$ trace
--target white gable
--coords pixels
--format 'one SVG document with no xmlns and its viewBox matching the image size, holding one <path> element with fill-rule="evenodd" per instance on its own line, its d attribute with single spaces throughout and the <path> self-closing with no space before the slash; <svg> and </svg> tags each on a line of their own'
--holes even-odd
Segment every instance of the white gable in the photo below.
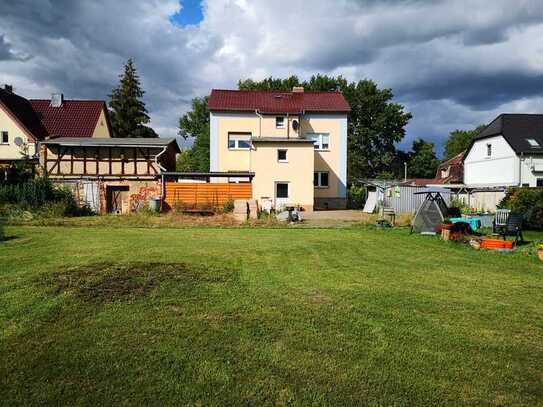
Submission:
<svg viewBox="0 0 543 407">
<path fill-rule="evenodd" d="M 515 152 L 503 137 L 499 136 L 491 137 L 476 141 L 472 147 L 464 162 L 464 183 L 469 186 L 501 186 L 518 185 L 519 181 L 519 168 L 520 162 L 518 157 Z M 488 154 L 490 149 L 490 156 Z"/>
</svg>

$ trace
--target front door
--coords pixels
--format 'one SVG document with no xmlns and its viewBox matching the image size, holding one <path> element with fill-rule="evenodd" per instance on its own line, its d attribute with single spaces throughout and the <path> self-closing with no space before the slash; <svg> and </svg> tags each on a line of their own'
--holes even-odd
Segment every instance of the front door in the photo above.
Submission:
<svg viewBox="0 0 543 407">
<path fill-rule="evenodd" d="M 276 182 L 275 187 L 275 203 L 276 209 L 281 208 L 285 206 L 289 203 L 290 188 L 290 184 L 287 182 Z"/>
<path fill-rule="evenodd" d="M 129 188 L 128 186 L 107 186 L 107 213 L 115 213 L 120 214 L 122 210 L 122 203 L 126 198 L 128 194 Z"/>
</svg>

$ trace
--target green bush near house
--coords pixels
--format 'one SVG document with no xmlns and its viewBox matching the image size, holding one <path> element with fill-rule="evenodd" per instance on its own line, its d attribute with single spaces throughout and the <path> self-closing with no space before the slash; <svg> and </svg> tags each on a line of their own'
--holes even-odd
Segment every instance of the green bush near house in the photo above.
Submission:
<svg viewBox="0 0 543 407">
<path fill-rule="evenodd" d="M 224 213 L 229 213 L 233 212 L 234 208 L 234 202 L 232 198 L 229 198 L 224 204 L 223 209 Z"/>
<path fill-rule="evenodd" d="M 362 209 L 365 203 L 367 195 L 367 188 L 364 186 L 354 185 L 354 184 L 350 186 L 347 192 L 347 207 L 350 209 Z"/>
<path fill-rule="evenodd" d="M 524 188 L 510 188 L 499 205 L 500 208 L 506 208 L 524 215 L 526 223 L 525 226 L 532 229 L 543 230 L 543 188 Z"/>
<path fill-rule="evenodd" d="M 9 217 L 18 216 L 23 213 L 30 213 L 36 215 L 47 217 L 55 217 L 81 215 L 87 215 L 91 213 L 88 208 L 79 208 L 70 189 L 55 186 L 50 180 L 44 177 L 37 178 L 16 184 L 8 184 L 0 185 L 0 214 Z"/>
</svg>

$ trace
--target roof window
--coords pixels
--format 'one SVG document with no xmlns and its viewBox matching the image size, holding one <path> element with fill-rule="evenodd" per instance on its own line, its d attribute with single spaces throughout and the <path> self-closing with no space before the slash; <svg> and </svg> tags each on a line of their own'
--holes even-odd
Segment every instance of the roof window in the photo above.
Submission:
<svg viewBox="0 0 543 407">
<path fill-rule="evenodd" d="M 532 138 L 528 139 L 526 139 L 530 146 L 535 148 L 539 148 L 541 147 L 538 141 Z"/>
</svg>

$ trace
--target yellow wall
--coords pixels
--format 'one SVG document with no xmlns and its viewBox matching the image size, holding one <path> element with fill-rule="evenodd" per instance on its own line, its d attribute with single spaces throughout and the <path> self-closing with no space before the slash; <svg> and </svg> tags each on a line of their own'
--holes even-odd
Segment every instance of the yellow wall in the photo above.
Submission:
<svg viewBox="0 0 543 407">
<path fill-rule="evenodd" d="M 218 162 L 217 171 L 250 171 L 257 172 L 256 168 L 269 174 L 273 174 L 275 159 L 269 162 L 261 162 L 262 158 L 256 156 L 254 148 L 252 152 L 228 149 L 228 132 L 246 132 L 251 134 L 254 139 L 258 139 L 260 134 L 264 137 L 287 137 L 287 129 L 275 129 L 275 115 L 271 116 L 266 115 L 261 119 L 254 113 L 240 113 L 238 114 L 217 114 L 217 154 Z M 302 159 L 310 162 L 303 164 L 304 168 L 314 167 L 314 171 L 327 171 L 329 175 L 329 188 L 314 188 L 314 197 L 338 197 L 340 184 L 339 177 L 341 160 L 339 147 L 340 143 L 340 123 L 337 117 L 328 115 L 315 115 L 305 116 L 301 121 L 301 127 L 302 137 L 309 133 L 329 133 L 329 151 L 316 151 L 312 154 L 304 155 Z M 289 116 L 289 122 L 290 128 L 288 137 L 297 138 L 298 134 L 292 130 L 291 121 L 300 118 L 296 116 Z M 313 189 L 313 169 L 311 174 L 311 185 Z"/>
<path fill-rule="evenodd" d="M 14 144 L 15 137 L 21 137 L 26 144 L 27 142 L 29 146 L 29 150 L 28 152 L 31 156 L 35 154 L 35 144 L 31 141 L 29 144 L 29 139 L 26 132 L 5 112 L 3 108 L 0 107 L 0 132 L 4 131 L 8 132 L 9 141 L 8 145 L 0 144 L 0 160 L 16 160 L 22 158 L 22 149 Z"/>
<path fill-rule="evenodd" d="M 315 163 L 314 165 L 315 171 L 327 171 L 329 174 L 329 188 L 315 188 L 315 197 L 337 197 L 339 189 L 339 179 L 340 157 L 339 149 L 340 141 L 340 125 L 337 119 L 312 117 L 309 119 L 304 119 L 301 126 L 303 137 L 310 133 L 329 133 L 329 149 L 326 151 L 315 151 Z"/>
<path fill-rule="evenodd" d="M 108 128 L 105 113 L 103 109 L 100 115 L 94 131 L 92 137 L 101 138 L 109 138 L 112 136 L 111 135 Z"/>
<path fill-rule="evenodd" d="M 289 182 L 289 204 L 303 206 L 308 210 L 312 210 L 313 206 L 314 193 L 313 182 L 313 155 L 314 157 L 313 145 L 308 143 L 257 143 L 254 144 L 252 153 L 253 161 L 253 170 L 255 174 L 253 181 L 253 197 L 260 201 L 265 197 L 275 199 L 275 183 L 280 181 Z M 288 162 L 284 163 L 277 161 L 277 149 L 287 149 L 287 156 Z"/>
</svg>

